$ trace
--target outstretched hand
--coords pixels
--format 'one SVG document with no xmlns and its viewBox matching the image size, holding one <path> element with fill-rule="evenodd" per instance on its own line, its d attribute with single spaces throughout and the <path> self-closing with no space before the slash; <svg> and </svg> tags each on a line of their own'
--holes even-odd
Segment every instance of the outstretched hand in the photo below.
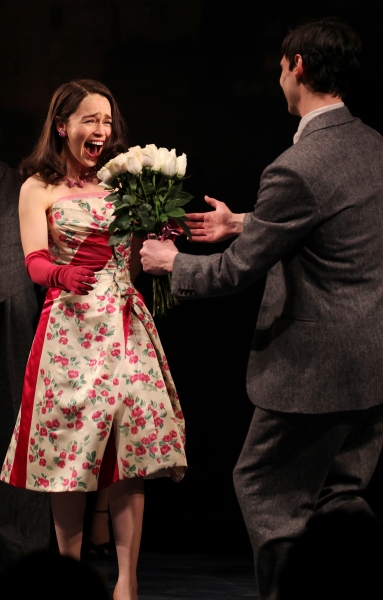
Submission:
<svg viewBox="0 0 383 600">
<path fill-rule="evenodd" d="M 192 241 L 197 242 L 217 242 L 222 241 L 240 233 L 243 227 L 243 220 L 244 214 L 236 214 L 232 213 L 225 203 L 205 195 L 205 201 L 215 209 L 204 213 L 190 213 L 186 214 L 187 219 L 186 224 L 192 232 Z"/>
</svg>

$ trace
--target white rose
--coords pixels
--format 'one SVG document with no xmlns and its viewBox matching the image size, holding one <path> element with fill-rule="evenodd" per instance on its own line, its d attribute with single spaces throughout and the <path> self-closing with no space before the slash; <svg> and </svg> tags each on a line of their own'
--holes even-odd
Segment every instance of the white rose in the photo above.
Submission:
<svg viewBox="0 0 383 600">
<path fill-rule="evenodd" d="M 105 165 L 112 173 L 116 173 L 117 174 L 126 172 L 128 169 L 128 164 L 126 154 L 128 153 L 121 153 Z"/>
<path fill-rule="evenodd" d="M 169 150 L 166 148 L 159 148 L 158 150 L 160 162 L 161 167 L 164 164 L 168 158 L 169 154 Z"/>
<path fill-rule="evenodd" d="M 140 146 L 138 145 L 133 147 L 128 148 L 129 152 L 132 152 L 134 154 L 139 154 L 141 151 L 142 150 Z"/>
<path fill-rule="evenodd" d="M 130 155 L 128 156 L 135 156 L 140 163 L 142 164 L 142 150 L 140 146 L 136 146 L 128 149 L 129 150 L 128 154 Z"/>
<path fill-rule="evenodd" d="M 152 168 L 155 162 L 155 152 L 158 152 L 156 147 L 153 145 L 147 145 L 146 147 L 142 149 L 141 154 L 141 160 L 143 167 L 148 167 Z"/>
<path fill-rule="evenodd" d="M 142 150 L 143 158 L 145 155 L 147 161 L 152 160 L 152 164 L 146 164 L 143 166 L 148 166 L 152 168 L 156 172 L 160 171 L 161 165 L 161 158 L 160 153 L 157 147 L 153 144 L 148 144 Z"/>
<path fill-rule="evenodd" d="M 137 155 L 139 153 L 132 151 L 134 152 L 128 151 L 130 152 L 125 153 L 127 160 L 127 169 L 130 173 L 134 175 L 138 175 L 142 170 L 142 164 Z"/>
<path fill-rule="evenodd" d="M 186 171 L 187 162 L 187 158 L 185 153 L 184 152 L 181 156 L 177 157 L 177 175 L 178 177 L 182 177 L 185 175 Z"/>
<path fill-rule="evenodd" d="M 114 175 L 106 166 L 104 166 L 97 172 L 97 176 L 104 184 L 108 185 L 113 181 Z"/>
<path fill-rule="evenodd" d="M 161 154 L 161 171 L 165 176 L 169 178 L 173 177 L 176 173 L 177 167 L 177 158 L 176 153 L 174 148 L 170 152 L 166 149 L 160 148 L 159 150 Z"/>
</svg>

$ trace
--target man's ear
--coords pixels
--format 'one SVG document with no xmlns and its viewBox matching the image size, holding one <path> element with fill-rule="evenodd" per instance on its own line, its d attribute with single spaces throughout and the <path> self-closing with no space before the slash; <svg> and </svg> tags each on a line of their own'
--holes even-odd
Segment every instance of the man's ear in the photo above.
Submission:
<svg viewBox="0 0 383 600">
<path fill-rule="evenodd" d="M 297 79 L 298 79 L 302 78 L 305 69 L 304 68 L 302 56 L 300 54 L 296 54 L 294 57 L 295 66 L 293 70 Z"/>
</svg>

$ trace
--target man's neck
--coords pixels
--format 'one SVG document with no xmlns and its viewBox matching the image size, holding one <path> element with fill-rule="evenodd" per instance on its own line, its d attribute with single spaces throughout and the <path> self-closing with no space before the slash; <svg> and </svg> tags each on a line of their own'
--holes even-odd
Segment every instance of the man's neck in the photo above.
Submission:
<svg viewBox="0 0 383 600">
<path fill-rule="evenodd" d="M 298 116 L 303 117 L 312 111 L 334 104 L 336 104 L 343 101 L 339 96 L 334 97 L 329 94 L 318 94 L 308 93 L 307 95 L 303 96 L 299 105 L 297 108 L 297 112 Z"/>
</svg>

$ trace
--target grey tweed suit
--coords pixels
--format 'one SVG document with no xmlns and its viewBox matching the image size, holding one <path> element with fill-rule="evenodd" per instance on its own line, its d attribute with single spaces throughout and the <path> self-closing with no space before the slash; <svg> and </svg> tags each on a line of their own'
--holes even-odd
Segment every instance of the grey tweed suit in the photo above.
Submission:
<svg viewBox="0 0 383 600">
<path fill-rule="evenodd" d="M 360 494 L 373 474 L 382 445 L 383 397 L 383 138 L 357 119 L 345 107 L 332 110 L 315 117 L 306 125 L 298 142 L 279 157 L 263 172 L 255 210 L 245 217 L 243 232 L 224 253 L 207 256 L 177 255 L 173 267 L 172 293 L 180 298 L 195 298 L 233 293 L 245 288 L 267 272 L 267 281 L 248 365 L 247 386 L 249 397 L 256 407 L 250 430 L 234 474 L 236 490 L 253 546 L 260 598 L 276 599 L 278 574 L 293 539 L 300 534 L 314 511 L 332 509 L 337 506 L 369 510 Z"/>
<path fill-rule="evenodd" d="M 18 171 L 0 161 L 0 360 L 0 460 L 3 461 L 10 441 L 20 406 L 25 368 L 33 338 L 39 312 L 39 291 L 26 274 L 19 230 L 18 205 L 20 182 Z M 35 550 L 48 548 L 50 541 L 50 513 L 49 498 L 39 497 L 45 496 L 0 482 L 0 570 L 5 569 L 11 563 Z"/>
</svg>

